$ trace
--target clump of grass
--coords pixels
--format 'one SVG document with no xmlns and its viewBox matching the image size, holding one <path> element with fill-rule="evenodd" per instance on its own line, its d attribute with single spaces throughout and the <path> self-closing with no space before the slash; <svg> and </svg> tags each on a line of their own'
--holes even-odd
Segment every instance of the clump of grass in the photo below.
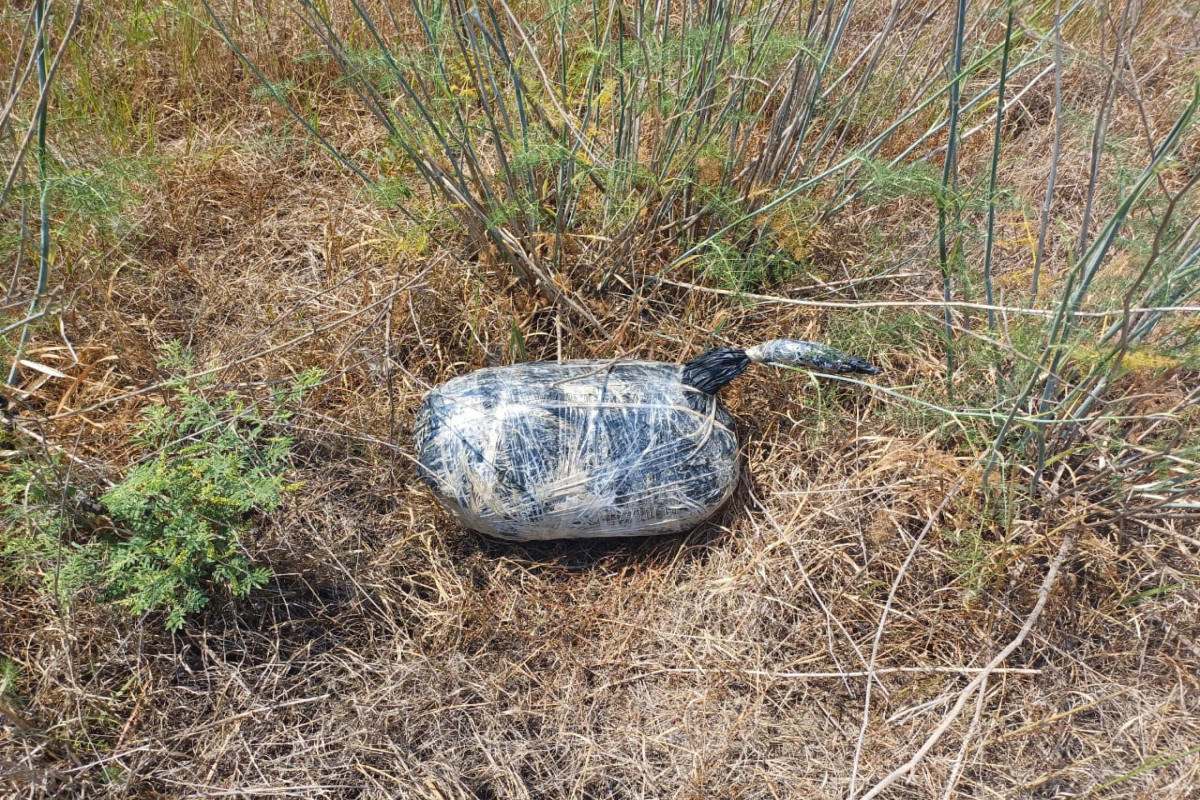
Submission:
<svg viewBox="0 0 1200 800">
<path fill-rule="evenodd" d="M 318 380 L 317 373 L 307 373 L 278 395 L 268 415 L 230 393 L 210 399 L 211 379 L 190 386 L 187 377 L 194 365 L 190 355 L 175 344 L 165 349 L 161 367 L 180 376 L 169 403 L 148 408 L 136 441 L 146 452 L 122 479 L 93 501 L 82 488 L 58 483 L 64 477 L 61 464 L 21 464 L 0 483 L 7 524 L 11 531 L 2 552 L 22 564 L 9 578 L 41 575 L 41 583 L 64 605 L 86 590 L 105 602 L 117 603 L 135 616 L 164 611 L 166 628 L 178 631 L 187 616 L 203 609 L 218 590 L 240 598 L 267 584 L 271 570 L 253 566 L 244 543 L 256 515 L 275 511 L 288 487 L 285 477 L 292 441 L 274 431 L 290 417 L 289 403 Z"/>
<path fill-rule="evenodd" d="M 812 211 L 815 222 L 844 206 L 861 180 L 861 164 L 874 162 L 907 120 L 947 93 L 956 101 L 959 82 L 925 84 L 887 119 L 875 106 L 896 98 L 897 77 L 878 68 L 893 59 L 928 65 L 922 46 L 934 32 L 923 28 L 907 41 L 882 35 L 858 55 L 848 72 L 843 66 L 850 9 L 838 16 L 828 7 L 801 32 L 790 29 L 780 8 L 742 3 L 715 17 L 689 5 L 678 26 L 639 14 L 631 20 L 593 4 L 556 9 L 545 25 L 532 26 L 504 4 L 473 6 L 417 5 L 411 10 L 416 37 L 397 36 L 391 23 L 360 3 L 339 19 L 318 4 L 301 3 L 299 12 L 343 79 L 407 160 L 407 168 L 451 213 L 478 250 L 494 250 L 529 287 L 587 317 L 582 307 L 555 293 L 551 272 L 563 268 L 561 249 L 539 247 L 545 234 L 602 236 L 607 252 L 593 254 L 600 263 L 624 259 L 635 241 L 641 247 L 693 240 L 695 249 L 756 251 L 774 210 L 824 180 L 842 188 L 824 193 Z M 881 170 L 899 175 L 921 163 L 910 150 L 875 169 L 877 186 Z M 365 181 L 377 181 L 332 139 L 320 135 L 325 146 Z M 998 51 L 988 49 L 963 68 L 964 76 L 991 64 Z M 252 65 L 215 10 L 209 10 L 227 42 Z M 862 115 L 853 138 L 842 127 L 841 114 Z M 957 127 L 952 110 L 932 131 Z M 765 272 L 743 282 L 753 289 L 772 278 Z M 299 120 L 299 107 L 277 94 Z"/>
</svg>

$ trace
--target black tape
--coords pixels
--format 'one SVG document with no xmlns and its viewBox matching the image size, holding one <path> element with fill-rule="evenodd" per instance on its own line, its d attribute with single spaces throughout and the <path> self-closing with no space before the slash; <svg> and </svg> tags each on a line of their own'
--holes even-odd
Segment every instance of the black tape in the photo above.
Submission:
<svg viewBox="0 0 1200 800">
<path fill-rule="evenodd" d="M 725 348 L 718 348 L 709 350 L 689 362 L 684 369 L 682 382 L 708 394 L 713 394 L 743 373 L 751 363 L 743 349 Z"/>
</svg>

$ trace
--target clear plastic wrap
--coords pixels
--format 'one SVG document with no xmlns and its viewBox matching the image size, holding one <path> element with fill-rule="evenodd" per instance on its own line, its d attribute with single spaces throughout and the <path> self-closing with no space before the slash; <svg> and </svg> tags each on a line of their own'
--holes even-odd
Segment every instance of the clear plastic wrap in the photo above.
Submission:
<svg viewBox="0 0 1200 800">
<path fill-rule="evenodd" d="M 427 394 L 418 412 L 413 434 L 420 475 L 464 526 L 498 538 L 515 541 L 675 533 L 689 529 L 713 515 L 732 494 L 739 476 L 739 447 L 732 419 L 714 394 L 755 362 L 766 361 L 872 374 L 879 371 L 860 358 L 846 356 L 824 345 L 777 339 L 747 350 L 724 348 L 708 351 L 684 366 L 646 361 L 580 361 L 531 363 L 484 369 L 451 380 Z"/>
<path fill-rule="evenodd" d="M 531 363 L 477 371 L 450 381 L 430 393 L 421 406 L 414 434 L 422 475 L 464 526 L 501 539 L 522 540 L 672 533 L 689 529 L 713 514 L 731 494 L 737 482 L 738 445 L 731 419 L 715 397 L 682 382 L 683 366 L 651 362 L 574 361 L 562 363 Z"/>
</svg>

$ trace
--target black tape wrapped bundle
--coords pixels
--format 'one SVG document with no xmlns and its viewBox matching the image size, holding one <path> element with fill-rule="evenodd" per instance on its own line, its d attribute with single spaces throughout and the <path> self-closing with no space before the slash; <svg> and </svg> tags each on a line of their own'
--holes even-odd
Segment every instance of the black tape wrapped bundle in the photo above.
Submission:
<svg viewBox="0 0 1200 800">
<path fill-rule="evenodd" d="M 672 533 L 690 529 L 713 515 L 733 493 L 739 477 L 739 447 L 734 422 L 715 394 L 756 362 L 810 367 L 825 372 L 876 374 L 878 370 L 860 357 L 849 356 L 823 344 L 790 340 L 773 340 L 747 349 L 719 348 L 703 353 L 685 365 L 633 360 L 542 362 L 483 369 L 451 380 L 427 393 L 417 414 L 413 438 L 421 476 L 464 526 L 512 541 Z"/>
</svg>

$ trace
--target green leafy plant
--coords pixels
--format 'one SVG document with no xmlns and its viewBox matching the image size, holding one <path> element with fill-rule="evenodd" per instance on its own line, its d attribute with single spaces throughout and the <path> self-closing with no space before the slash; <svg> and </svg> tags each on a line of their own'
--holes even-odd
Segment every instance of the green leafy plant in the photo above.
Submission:
<svg viewBox="0 0 1200 800">
<path fill-rule="evenodd" d="M 44 584 L 64 603 L 87 588 L 136 615 L 165 610 L 167 628 L 177 631 L 187 615 L 206 607 L 217 590 L 241 597 L 266 584 L 271 570 L 253 564 L 242 542 L 252 529 L 254 514 L 274 511 L 289 488 L 284 477 L 293 440 L 277 432 L 290 416 L 289 404 L 320 379 L 316 370 L 304 373 L 274 397 L 268 413 L 231 392 L 213 395 L 211 379 L 177 380 L 170 403 L 147 409 L 137 440 L 146 452 L 121 481 L 99 497 L 100 514 L 88 514 L 87 504 L 69 502 L 73 490 L 64 489 L 57 470 L 38 469 L 26 464 L 0 486 L 9 519 L 19 531 L 4 546 L 5 555 L 22 556 L 25 567 L 42 571 Z M 184 377 L 193 370 L 191 356 L 177 344 L 165 348 L 162 366 Z"/>
</svg>

